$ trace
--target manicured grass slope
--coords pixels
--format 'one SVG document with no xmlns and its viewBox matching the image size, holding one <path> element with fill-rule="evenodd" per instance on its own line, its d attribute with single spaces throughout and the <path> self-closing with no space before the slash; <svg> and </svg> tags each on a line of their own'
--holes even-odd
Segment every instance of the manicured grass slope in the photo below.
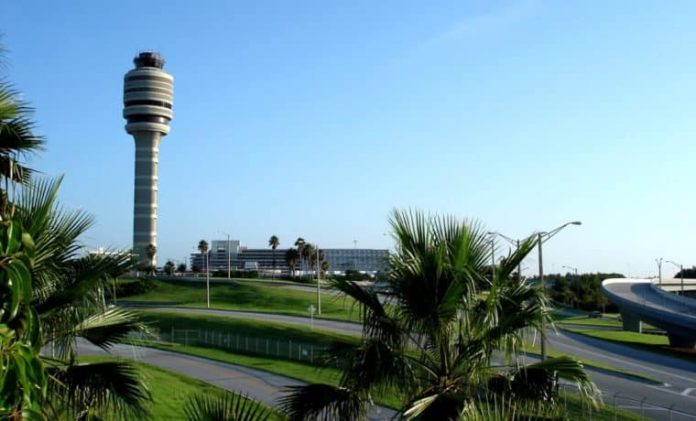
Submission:
<svg viewBox="0 0 696 421">
<path fill-rule="evenodd" d="M 204 382 L 143 363 L 128 361 L 137 367 L 144 379 L 152 396 L 152 402 L 150 406 L 150 412 L 153 420 L 180 420 L 185 419 L 184 412 L 184 406 L 188 398 L 198 394 L 209 396 L 223 396 L 229 392 Z M 95 357 L 81 357 L 80 360 L 88 361 L 107 360 L 107 358 Z M 271 419 L 276 420 L 282 419 L 274 410 L 271 414 Z M 243 395 L 245 391 L 239 391 Z"/>
<path fill-rule="evenodd" d="M 248 282 L 238 282 L 226 281 L 211 281 L 210 290 L 211 308 L 234 310 L 264 312 L 301 316 L 309 316 L 308 309 L 310 305 L 316 305 L 316 292 L 301 291 L 277 285 L 256 284 Z M 118 301 L 146 302 L 194 307 L 206 307 L 206 286 L 204 282 L 170 281 L 155 280 L 156 288 L 144 294 L 129 297 Z M 359 321 L 359 315 L 357 309 L 352 305 L 353 301 L 344 297 L 339 297 L 332 293 L 326 292 L 322 296 L 322 318 Z"/>
<path fill-rule="evenodd" d="M 575 333 L 609 341 L 653 352 L 656 352 L 675 357 L 682 358 L 692 361 L 696 360 L 696 350 L 692 349 L 682 349 L 669 347 L 669 342 L 667 336 L 643 333 L 620 331 L 589 330 L 583 329 L 572 329 L 566 329 Z"/>
<path fill-rule="evenodd" d="M 143 321 L 164 333 L 169 332 L 171 328 L 178 329 L 205 330 L 217 332 L 229 332 L 240 335 L 278 340 L 290 340 L 309 343 L 319 346 L 328 345 L 334 341 L 338 341 L 357 344 L 360 337 L 341 334 L 330 331 L 318 329 L 310 329 L 309 319 L 306 326 L 279 323 L 261 320 L 245 319 L 229 317 L 173 313 L 164 311 L 144 310 L 139 312 Z"/>
<path fill-rule="evenodd" d="M 158 343 L 149 343 L 150 347 L 192 355 L 228 363 L 236 364 L 283 375 L 292 378 L 309 383 L 323 383 L 337 385 L 340 378 L 340 370 L 329 368 L 318 369 L 317 367 L 304 363 L 285 361 L 271 358 L 237 355 L 216 349 Z M 624 410 L 606 406 L 599 411 L 593 410 L 591 419 L 604 421 L 617 420 L 631 421 L 645 419 L 634 413 Z M 576 394 L 567 393 L 563 396 L 570 414 L 570 419 L 581 419 L 589 417 L 588 409 Z M 375 402 L 381 405 L 396 408 L 402 406 L 403 398 L 393 393 L 383 396 L 375 396 Z"/>
</svg>

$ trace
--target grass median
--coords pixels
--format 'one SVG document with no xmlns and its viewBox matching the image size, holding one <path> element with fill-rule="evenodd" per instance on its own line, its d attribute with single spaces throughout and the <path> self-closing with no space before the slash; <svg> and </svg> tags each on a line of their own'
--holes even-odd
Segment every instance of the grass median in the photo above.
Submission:
<svg viewBox="0 0 696 421">
<path fill-rule="evenodd" d="M 211 280 L 210 285 L 210 296 L 211 308 L 225 310 L 234 310 L 272 313 L 308 317 L 310 305 L 317 305 L 316 301 L 317 297 L 315 292 L 303 291 L 280 285 L 271 285 L 241 281 Z M 154 288 L 146 293 L 119 299 L 118 303 L 170 304 L 168 305 L 202 308 L 206 308 L 206 283 L 202 281 L 166 280 L 153 280 Z M 359 312 L 354 308 L 352 299 L 343 296 L 339 296 L 327 290 L 322 295 L 322 313 L 318 318 L 341 320 L 360 321 Z"/>
<path fill-rule="evenodd" d="M 670 347 L 668 338 L 664 335 L 622 331 L 589 330 L 585 329 L 569 328 L 564 329 L 574 333 L 623 345 L 629 346 L 634 348 L 662 354 L 687 360 L 692 362 L 696 360 L 696 350 L 692 349 L 678 348 Z"/>
<path fill-rule="evenodd" d="M 171 329 L 190 330 L 190 338 L 184 338 L 180 335 L 173 342 L 185 343 L 195 345 L 207 344 L 211 346 L 230 350 L 242 354 L 259 354 L 278 358 L 282 358 L 290 353 L 291 357 L 300 351 L 290 351 L 288 344 L 291 340 L 295 346 L 305 344 L 312 347 L 312 353 L 316 349 L 322 349 L 334 342 L 355 344 L 359 343 L 359 336 L 343 334 L 328 330 L 316 329 L 312 330 L 307 326 L 292 325 L 266 321 L 245 319 L 230 317 L 168 313 L 164 311 L 141 311 L 141 315 L 146 322 L 163 333 L 163 337 L 171 341 L 171 335 L 167 336 Z M 607 373 L 655 384 L 661 384 L 658 380 L 644 375 L 624 370 L 620 370 L 593 360 L 581 359 L 586 367 Z M 540 353 L 538 345 L 526 344 L 521 351 L 531 355 L 536 355 Z M 552 357 L 568 355 L 550 348 L 547 354 Z M 240 337 L 244 338 L 242 344 L 238 343 Z M 306 357 L 313 359 L 314 355 Z"/>
<path fill-rule="evenodd" d="M 147 364 L 127 360 L 134 365 L 142 376 L 151 394 L 152 400 L 149 409 L 152 420 L 168 420 L 185 419 L 184 412 L 184 406 L 187 399 L 199 394 L 208 396 L 221 397 L 231 392 L 201 381 Z M 107 361 L 115 359 L 106 357 L 90 357 L 82 356 L 79 361 Z M 274 410 L 270 414 L 270 420 L 281 420 L 284 418 Z M 260 407 L 264 405 L 259 403 Z"/>
</svg>

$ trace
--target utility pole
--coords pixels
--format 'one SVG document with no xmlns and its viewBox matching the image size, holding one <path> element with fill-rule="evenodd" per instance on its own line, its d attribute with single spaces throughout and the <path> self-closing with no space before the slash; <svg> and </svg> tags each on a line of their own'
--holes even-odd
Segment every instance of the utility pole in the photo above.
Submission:
<svg viewBox="0 0 696 421">
<path fill-rule="evenodd" d="M 321 315 L 321 289 L 320 282 L 321 284 L 320 273 L 319 248 L 317 244 L 316 249 L 316 260 L 317 282 L 317 315 Z"/>
</svg>

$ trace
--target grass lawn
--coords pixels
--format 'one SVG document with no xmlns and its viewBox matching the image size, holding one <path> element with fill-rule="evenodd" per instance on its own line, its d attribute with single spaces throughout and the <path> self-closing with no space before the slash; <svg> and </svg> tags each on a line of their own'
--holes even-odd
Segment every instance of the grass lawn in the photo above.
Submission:
<svg viewBox="0 0 696 421">
<path fill-rule="evenodd" d="M 139 310 L 140 317 L 149 325 L 160 330 L 164 334 L 169 333 L 170 329 L 206 330 L 216 332 L 231 332 L 235 334 L 265 339 L 286 340 L 308 343 L 318 346 L 324 346 L 336 341 L 358 344 L 359 336 L 337 333 L 333 331 L 318 329 L 310 329 L 309 323 L 305 326 L 261 320 L 220 316 L 175 313 L 171 312 L 152 310 Z"/>
<path fill-rule="evenodd" d="M 582 358 L 578 358 L 586 368 L 591 368 L 598 369 L 609 374 L 618 374 L 622 376 L 629 377 L 642 381 L 658 384 L 662 384 L 662 382 L 648 376 L 620 369 L 592 360 Z M 530 355 L 539 356 L 541 355 L 540 344 L 533 345 L 530 343 L 525 343 L 522 351 Z M 566 353 L 560 352 L 548 346 L 547 351 L 547 355 L 553 358 L 563 356 L 573 356 Z"/>
<path fill-rule="evenodd" d="M 262 312 L 300 316 L 308 317 L 308 309 L 310 305 L 316 305 L 316 293 L 297 290 L 277 285 L 221 280 L 210 280 L 210 292 L 211 308 L 217 309 Z M 206 306 L 206 287 L 205 282 L 190 282 L 178 280 L 155 280 L 156 288 L 146 293 L 125 298 L 118 301 L 148 302 L 202 308 Z M 322 296 L 322 313 L 321 318 L 344 320 L 360 321 L 358 308 L 353 306 L 353 301 L 345 297 L 336 296 L 333 292 L 326 291 Z"/>
<path fill-rule="evenodd" d="M 216 349 L 162 343 L 148 342 L 147 346 L 155 348 L 197 356 L 223 362 L 240 365 L 279 374 L 309 383 L 323 383 L 337 385 L 340 378 L 340 370 L 332 368 L 326 368 L 320 369 L 310 364 L 286 361 L 272 358 L 231 354 L 225 351 Z M 629 421 L 646 419 L 636 414 L 626 410 L 606 406 L 599 411 L 592 410 L 592 420 L 620 420 Z M 569 411 L 572 419 L 580 419 L 589 415 L 588 409 L 576 394 L 564 393 L 562 398 Z M 374 401 L 381 405 L 393 408 L 397 408 L 402 405 L 403 399 L 395 394 L 384 396 L 377 396 Z"/>
<path fill-rule="evenodd" d="M 233 332 L 233 335 L 239 335 L 262 340 L 269 339 L 276 341 L 293 341 L 293 343 L 302 343 L 322 348 L 336 341 L 356 344 L 360 341 L 358 336 L 340 334 L 332 331 L 317 329 L 311 330 L 306 327 L 259 320 L 239 319 L 230 317 L 195 315 L 175 313 L 168 313 L 164 311 L 145 310 L 140 312 L 144 320 L 150 325 L 167 334 L 171 328 L 178 329 L 205 330 L 212 332 Z M 583 363 L 588 367 L 596 368 L 611 373 L 616 373 L 659 384 L 657 380 L 638 374 L 616 369 L 598 362 L 582 359 Z M 539 344 L 535 348 L 529 343 L 522 351 L 532 354 L 539 354 Z M 548 355 L 552 357 L 567 355 L 549 348 Z M 181 336 L 175 342 L 185 342 Z M 275 351 L 275 346 L 271 346 L 271 351 Z M 287 352 L 283 352 L 279 355 L 287 355 Z"/>
<path fill-rule="evenodd" d="M 567 330 L 571 332 L 609 341 L 637 348 L 660 353 L 693 361 L 696 360 L 696 350 L 690 349 L 681 349 L 669 347 L 669 342 L 666 335 L 661 335 L 641 333 L 625 331 L 614 331 L 594 330 L 576 329 L 568 328 Z"/>
<path fill-rule="evenodd" d="M 143 363 L 127 360 L 136 366 L 143 377 L 152 395 L 152 402 L 150 408 L 151 415 L 153 420 L 169 420 L 184 419 L 184 406 L 187 399 L 197 394 L 203 394 L 207 396 L 222 396 L 231 392 L 225 390 L 195 379 L 165 370 Z M 113 358 L 99 357 L 80 357 L 80 361 L 98 361 L 113 360 Z M 277 420 L 283 419 L 273 410 L 270 419 Z"/>
<path fill-rule="evenodd" d="M 576 317 L 569 317 L 558 320 L 555 323 L 558 325 L 572 325 L 593 327 L 594 326 L 606 326 L 620 328 L 622 327 L 622 323 L 615 318 L 606 317 L 602 318 L 590 318 L 586 316 L 578 316 Z"/>
</svg>

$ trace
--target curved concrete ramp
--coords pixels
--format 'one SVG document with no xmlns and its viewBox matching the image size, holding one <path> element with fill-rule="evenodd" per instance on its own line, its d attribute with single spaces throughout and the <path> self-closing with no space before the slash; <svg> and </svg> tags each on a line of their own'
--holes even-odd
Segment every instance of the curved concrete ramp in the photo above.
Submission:
<svg viewBox="0 0 696 421">
<path fill-rule="evenodd" d="M 666 292 L 654 285 L 650 279 L 613 278 L 603 281 L 602 288 L 607 298 L 620 308 L 625 330 L 640 331 L 640 323 L 645 322 L 662 329 L 667 332 L 671 346 L 693 348 L 696 344 L 696 299 L 689 298 Z"/>
</svg>

